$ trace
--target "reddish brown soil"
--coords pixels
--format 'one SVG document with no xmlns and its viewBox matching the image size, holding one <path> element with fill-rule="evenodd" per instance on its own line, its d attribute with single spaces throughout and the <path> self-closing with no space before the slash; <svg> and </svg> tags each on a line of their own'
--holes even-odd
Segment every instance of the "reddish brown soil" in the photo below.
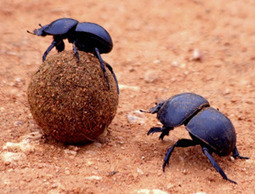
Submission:
<svg viewBox="0 0 255 194">
<path fill-rule="evenodd" d="M 59 0 L 22 1 L 1 0 L 0 13 L 0 136 L 0 193 L 150 193 L 163 192 L 176 193 L 253 193 L 255 189 L 255 161 L 254 105 L 255 93 L 255 27 L 254 23 L 255 13 L 255 2 L 250 0 L 210 1 L 195 0 L 191 1 L 146 0 L 134 1 L 106 0 L 68 1 L 64 2 Z M 42 55 L 52 41 L 52 37 L 39 37 L 28 34 L 25 30 L 33 30 L 40 23 L 44 25 L 60 17 L 71 17 L 81 21 L 95 22 L 105 27 L 114 39 L 114 50 L 110 53 L 101 56 L 112 65 L 118 78 L 120 86 L 120 100 L 117 114 L 109 128 L 108 134 L 99 138 L 96 142 L 81 146 L 67 146 L 50 139 L 43 139 L 30 113 L 27 101 L 27 89 L 31 76 L 39 67 Z M 148 109 L 157 101 L 182 92 L 194 92 L 207 98 L 213 107 L 217 108 L 231 119 L 235 127 L 237 135 L 237 146 L 241 155 L 251 157 L 248 161 L 213 155 L 228 177 L 238 182 L 238 186 L 222 179 L 203 154 L 199 146 L 187 148 L 177 148 L 173 154 L 165 173 L 162 172 L 162 164 L 165 153 L 178 139 L 189 136 L 184 127 L 177 128 L 163 141 L 158 140 L 158 133 L 147 137 L 146 132 L 153 126 L 161 126 L 154 115 L 136 113 L 140 109 Z M 71 45 L 66 41 L 66 50 L 72 50 Z M 49 55 L 56 53 L 55 48 Z M 198 58 L 193 54 L 198 51 Z"/>
</svg>

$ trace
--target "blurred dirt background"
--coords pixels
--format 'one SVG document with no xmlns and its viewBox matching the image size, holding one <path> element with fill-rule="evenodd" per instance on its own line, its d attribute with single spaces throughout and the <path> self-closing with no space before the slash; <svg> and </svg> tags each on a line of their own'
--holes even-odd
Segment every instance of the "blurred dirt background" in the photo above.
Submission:
<svg viewBox="0 0 255 194">
<path fill-rule="evenodd" d="M 0 153 L 0 193 L 174 193 L 255 193 L 255 161 L 254 105 L 255 93 L 255 27 L 254 23 L 255 13 L 255 2 L 251 0 L 212 1 L 188 0 L 132 0 L 128 1 L 112 0 L 79 0 L 65 1 L 35 0 L 31 1 L 15 0 L 0 0 Z M 37 28 L 39 23 L 43 25 L 62 17 L 71 17 L 80 21 L 87 21 L 100 24 L 110 33 L 114 42 L 114 47 L 111 53 L 102 55 L 103 59 L 110 63 L 114 69 L 120 84 L 120 100 L 117 114 L 109 128 L 107 135 L 101 137 L 95 142 L 82 146 L 67 146 L 50 139 L 42 138 L 29 110 L 26 91 L 32 74 L 38 69 L 43 53 L 52 41 L 52 37 L 37 37 L 25 32 Z M 168 148 L 180 138 L 189 137 L 184 127 L 177 128 L 162 141 L 158 140 L 158 133 L 147 137 L 146 133 L 151 126 L 161 126 L 154 115 L 139 113 L 138 109 L 148 109 L 156 102 L 182 92 L 194 92 L 207 98 L 213 107 L 218 108 L 230 118 L 236 129 L 237 137 L 237 146 L 241 155 L 251 157 L 247 161 L 214 155 L 215 159 L 230 178 L 238 182 L 238 186 L 222 179 L 203 154 L 199 146 L 187 148 L 177 148 L 173 154 L 165 173 L 162 172 L 163 159 Z M 66 42 L 66 50 L 72 50 L 71 45 Z M 55 49 L 49 55 L 55 55 Z"/>
</svg>

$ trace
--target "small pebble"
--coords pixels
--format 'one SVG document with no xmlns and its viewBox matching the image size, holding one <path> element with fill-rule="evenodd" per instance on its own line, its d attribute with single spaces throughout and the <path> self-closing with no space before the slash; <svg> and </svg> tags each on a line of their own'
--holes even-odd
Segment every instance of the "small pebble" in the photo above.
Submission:
<svg viewBox="0 0 255 194">
<path fill-rule="evenodd" d="M 137 168 L 137 172 L 142 175 L 145 173 L 141 170 L 142 169 Z"/>
<path fill-rule="evenodd" d="M 161 63 L 160 59 L 157 59 L 153 61 L 154 64 L 158 64 Z"/>
<path fill-rule="evenodd" d="M 127 85 L 119 84 L 119 88 L 120 90 L 125 89 L 137 91 L 140 91 L 140 87 L 136 86 L 131 86 Z"/>
<path fill-rule="evenodd" d="M 180 68 L 185 69 L 186 68 L 186 64 L 184 63 L 183 62 L 180 66 Z"/>
<path fill-rule="evenodd" d="M 64 153 L 67 155 L 72 156 L 76 156 L 77 155 L 77 151 L 66 149 L 65 148 Z"/>
<path fill-rule="evenodd" d="M 148 70 L 150 71 L 145 72 L 144 77 L 144 81 L 147 83 L 155 83 L 158 79 L 158 73 L 154 71 Z"/>
<path fill-rule="evenodd" d="M 3 146 L 3 150 L 7 150 L 12 152 L 15 151 L 21 151 L 27 154 L 32 153 L 35 151 L 35 146 L 26 141 L 26 139 L 23 140 L 23 141 L 16 143 L 8 142 Z"/>
<path fill-rule="evenodd" d="M 177 61 L 173 61 L 172 64 L 173 67 L 178 67 L 178 65 L 179 65 Z"/>
<path fill-rule="evenodd" d="M 203 59 L 203 53 L 198 49 L 194 49 L 192 57 L 192 60 L 197 61 L 202 61 Z"/>
<path fill-rule="evenodd" d="M 3 161 L 6 165 L 11 164 L 15 164 L 16 162 L 20 163 L 19 162 L 26 159 L 26 155 L 24 153 L 18 152 L 20 153 L 7 152 L 3 152 L 1 155 L 1 157 Z"/>
<path fill-rule="evenodd" d="M 135 111 L 134 111 L 128 114 L 127 117 L 128 122 L 133 124 L 135 123 L 139 124 L 143 124 L 145 123 L 145 119 L 143 114 L 138 110 L 137 110 Z"/>
<path fill-rule="evenodd" d="M 170 183 L 169 184 L 168 182 L 167 187 L 168 190 L 174 187 L 174 185 Z"/>
<path fill-rule="evenodd" d="M 151 189 L 153 190 L 145 189 L 144 189 L 137 190 L 137 193 L 140 194 L 168 194 L 168 192 L 158 189 Z"/>
<path fill-rule="evenodd" d="M 93 176 L 86 176 L 85 179 L 88 180 L 101 180 L 103 178 L 99 176 L 91 175 Z"/>
</svg>

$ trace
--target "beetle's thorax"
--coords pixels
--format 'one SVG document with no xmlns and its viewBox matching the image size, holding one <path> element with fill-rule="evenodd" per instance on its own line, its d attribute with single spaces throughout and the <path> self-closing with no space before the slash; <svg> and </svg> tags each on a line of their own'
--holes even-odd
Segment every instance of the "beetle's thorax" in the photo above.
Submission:
<svg viewBox="0 0 255 194">
<path fill-rule="evenodd" d="M 210 106 L 208 101 L 202 97 L 198 95 L 191 93 L 184 93 L 182 94 L 176 95 L 167 100 L 162 106 L 158 112 L 157 117 L 162 124 L 167 127 L 176 127 L 181 125 L 184 124 L 186 125 L 189 120 L 201 110 L 206 107 Z"/>
</svg>

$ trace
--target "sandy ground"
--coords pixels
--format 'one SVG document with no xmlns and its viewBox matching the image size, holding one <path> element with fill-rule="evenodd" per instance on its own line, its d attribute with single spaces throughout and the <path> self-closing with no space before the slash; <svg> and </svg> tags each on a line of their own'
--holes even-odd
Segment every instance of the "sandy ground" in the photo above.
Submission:
<svg viewBox="0 0 255 194">
<path fill-rule="evenodd" d="M 1 0 L 0 13 L 0 145 L 0 193 L 174 193 L 253 193 L 255 189 L 255 161 L 254 107 L 255 91 L 255 28 L 254 24 L 255 12 L 255 2 L 251 0 L 209 1 L 137 0 L 124 1 L 116 0 L 59 1 L 39 0 L 32 1 L 12 0 Z M 67 146 L 50 139 L 42 138 L 29 110 L 26 92 L 31 76 L 40 67 L 42 55 L 52 40 L 50 36 L 44 38 L 30 35 L 25 31 L 37 28 L 39 23 L 46 24 L 60 17 L 71 17 L 81 21 L 87 21 L 101 24 L 111 35 L 114 42 L 114 48 L 111 53 L 101 56 L 114 67 L 120 86 L 120 99 L 117 114 L 110 126 L 107 135 L 101 137 L 95 142 L 82 146 Z M 241 155 L 251 157 L 248 161 L 213 155 L 228 177 L 236 181 L 238 186 L 226 181 L 216 172 L 202 152 L 199 146 L 187 148 L 177 148 L 173 154 L 165 173 L 162 172 L 163 159 L 168 148 L 181 138 L 190 138 L 184 127 L 177 128 L 162 141 L 158 140 L 158 133 L 147 137 L 146 132 L 153 126 L 161 126 L 154 115 L 138 113 L 138 109 L 147 109 L 160 100 L 182 92 L 194 92 L 207 98 L 213 107 L 217 108 L 230 118 L 235 127 L 237 135 L 237 146 Z M 68 51 L 73 48 L 66 42 Z M 49 55 L 55 55 L 55 49 Z"/>
</svg>

